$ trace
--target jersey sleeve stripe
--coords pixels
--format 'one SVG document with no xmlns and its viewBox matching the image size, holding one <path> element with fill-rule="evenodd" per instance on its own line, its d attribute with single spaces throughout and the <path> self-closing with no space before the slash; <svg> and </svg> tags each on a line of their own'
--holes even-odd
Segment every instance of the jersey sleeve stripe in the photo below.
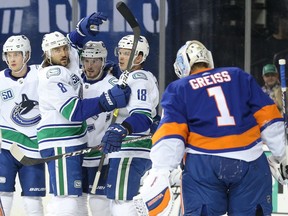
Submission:
<svg viewBox="0 0 288 216">
<path fill-rule="evenodd" d="M 188 136 L 188 128 L 187 124 L 183 123 L 180 124 L 175 122 L 170 122 L 172 123 L 166 123 L 160 126 L 155 133 L 152 138 L 152 141 L 153 145 L 155 144 L 161 139 L 165 136 L 176 135 L 180 135 L 185 141 Z"/>
<path fill-rule="evenodd" d="M 272 104 L 274 105 L 268 105 L 263 107 L 255 113 L 254 112 L 254 116 L 259 126 L 262 127 L 266 125 L 266 124 L 271 122 L 272 120 L 277 119 L 283 119 L 283 118 L 276 105 L 277 104 Z"/>
</svg>

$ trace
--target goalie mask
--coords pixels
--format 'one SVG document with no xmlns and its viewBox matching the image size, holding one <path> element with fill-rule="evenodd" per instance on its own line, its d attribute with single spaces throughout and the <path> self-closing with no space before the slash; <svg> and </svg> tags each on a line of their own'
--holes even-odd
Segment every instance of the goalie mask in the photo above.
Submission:
<svg viewBox="0 0 288 216">
<path fill-rule="evenodd" d="M 180 78 L 186 77 L 190 74 L 191 68 L 195 63 L 203 62 L 208 64 L 208 67 L 213 68 L 214 68 L 214 65 L 212 55 L 210 51 L 206 49 L 206 48 L 203 44 L 198 41 L 194 40 L 190 41 L 187 41 L 185 45 L 180 48 L 177 53 L 176 59 L 174 65 L 174 70 L 176 75 Z"/>
<path fill-rule="evenodd" d="M 25 65 L 29 60 L 31 56 L 31 47 L 29 39 L 26 36 L 22 35 L 18 35 L 16 36 L 12 36 L 7 39 L 3 46 L 2 58 L 6 63 L 9 66 L 6 56 L 7 52 L 22 52 L 23 58 L 23 65 Z M 26 61 L 25 62 L 26 57 L 25 59 L 27 53 L 28 53 L 28 57 Z"/>
<path fill-rule="evenodd" d="M 149 44 L 147 40 L 144 36 L 140 36 L 136 49 L 134 58 L 137 57 L 142 51 L 143 57 L 143 58 L 140 64 L 144 62 L 149 54 Z M 125 49 L 132 49 L 134 40 L 134 35 L 126 35 L 128 36 L 124 36 L 118 43 L 118 47 L 115 50 L 115 54 L 117 57 L 118 51 L 118 50 L 122 48 Z"/>
<path fill-rule="evenodd" d="M 51 49 L 62 46 L 70 44 L 67 38 L 61 33 L 57 31 L 54 32 L 50 33 L 44 35 L 42 42 L 42 49 L 44 53 L 46 53 L 49 58 L 51 58 Z"/>
</svg>

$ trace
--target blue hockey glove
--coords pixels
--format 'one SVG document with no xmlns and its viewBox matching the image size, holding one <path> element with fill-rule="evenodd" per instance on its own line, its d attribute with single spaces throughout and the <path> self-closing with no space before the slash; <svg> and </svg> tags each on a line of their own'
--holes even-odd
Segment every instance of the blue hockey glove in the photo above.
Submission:
<svg viewBox="0 0 288 216">
<path fill-rule="evenodd" d="M 99 29 L 99 25 L 100 25 L 105 21 L 107 20 L 107 16 L 102 12 L 95 12 L 91 14 L 91 15 L 81 19 L 78 23 L 76 27 L 77 32 L 82 36 L 94 36 L 98 33 Z"/>
<path fill-rule="evenodd" d="M 119 151 L 121 148 L 121 144 L 123 139 L 127 136 L 128 132 L 128 130 L 120 124 L 111 124 L 105 133 L 102 139 L 101 144 L 103 146 L 102 148 L 102 152 L 106 154 L 109 153 Z"/>
<path fill-rule="evenodd" d="M 118 85 L 116 85 L 107 92 L 102 93 L 99 98 L 99 101 L 100 107 L 102 110 L 103 111 L 109 112 L 117 108 L 121 108 L 125 107 L 128 103 L 130 98 L 131 90 L 129 86 L 128 85 L 123 88 L 122 88 Z"/>
<path fill-rule="evenodd" d="M 103 70 L 106 71 L 114 76 L 118 79 L 119 79 L 119 78 L 122 73 L 122 71 L 120 69 L 119 65 L 110 60 L 107 60 L 106 62 Z"/>
</svg>

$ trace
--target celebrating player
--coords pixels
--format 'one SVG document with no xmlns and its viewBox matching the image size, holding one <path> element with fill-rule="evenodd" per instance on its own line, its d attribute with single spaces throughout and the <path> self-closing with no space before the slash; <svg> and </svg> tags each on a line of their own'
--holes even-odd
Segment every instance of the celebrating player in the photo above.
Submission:
<svg viewBox="0 0 288 216">
<path fill-rule="evenodd" d="M 3 60 L 7 63 L 8 68 L 0 72 L 0 89 L 1 93 L 0 108 L 0 127 L 2 131 L 2 148 L 0 156 L 0 175 L 2 180 L 0 182 L 0 195 L 4 210 L 5 215 L 10 215 L 11 208 L 13 200 L 13 196 L 15 189 L 15 182 L 16 174 L 18 174 L 22 191 L 24 208 L 28 216 L 40 216 L 44 215 L 41 197 L 45 196 L 46 192 L 45 185 L 45 165 L 41 164 L 32 166 L 23 166 L 12 156 L 9 150 L 12 143 L 16 143 L 27 156 L 35 158 L 41 158 L 40 154 L 38 150 L 38 146 L 36 132 L 36 127 L 41 118 L 38 107 L 38 96 L 37 92 L 38 84 L 38 70 L 36 65 L 32 65 L 28 66 L 27 64 L 31 56 L 31 48 L 29 39 L 23 35 L 16 35 L 8 38 L 3 46 Z"/>
<path fill-rule="evenodd" d="M 175 72 L 180 79 L 169 84 L 164 93 L 161 104 L 163 109 L 163 115 L 158 129 L 152 138 L 153 142 L 151 153 L 153 175 L 147 177 L 143 187 L 144 202 L 149 201 L 149 193 L 163 184 L 163 180 L 168 178 L 171 170 L 175 169 L 180 164 L 185 152 L 184 165 L 182 180 L 183 215 L 224 215 L 227 211 L 229 215 L 271 215 L 272 209 L 272 180 L 268 162 L 262 149 L 263 141 L 267 144 L 273 156 L 270 160 L 274 163 L 282 163 L 280 171 L 283 176 L 287 177 L 286 168 L 285 137 L 283 119 L 275 104 L 261 89 L 252 76 L 236 67 L 213 68 L 213 60 L 211 54 L 201 42 L 195 41 L 188 41 L 179 50 L 174 64 Z M 148 205 L 148 211 L 154 211 L 153 205 Z M 167 200 L 163 199 L 163 207 Z M 170 194 L 166 193 L 164 197 Z"/>
<path fill-rule="evenodd" d="M 82 78 L 83 80 L 83 98 L 91 98 L 100 96 L 103 91 L 107 91 L 117 84 L 118 80 L 106 71 L 103 71 L 107 56 L 107 49 L 102 41 L 88 41 L 85 45 L 81 54 L 81 60 L 83 68 Z M 100 179 L 97 186 L 96 195 L 89 194 L 89 204 L 91 212 L 93 216 L 100 216 L 104 215 L 107 216 L 111 215 L 110 208 L 111 200 L 107 199 L 106 194 L 106 173 L 108 160 L 107 157 L 102 168 Z M 95 146 L 101 143 L 101 140 L 112 119 L 113 113 L 111 112 L 104 112 L 87 119 L 88 131 L 88 146 L 91 147 Z M 85 193 L 89 193 L 91 189 L 95 178 L 95 175 L 99 165 L 99 161 L 102 154 L 100 151 L 87 154 L 84 156 L 83 169 L 84 177 L 83 190 Z"/>
<path fill-rule="evenodd" d="M 107 192 L 107 197 L 112 200 L 112 212 L 113 216 L 122 215 L 137 216 L 132 199 L 138 193 L 140 185 L 140 180 L 147 170 L 151 168 L 151 162 L 149 156 L 151 145 L 151 139 L 121 145 L 124 138 L 129 139 L 149 134 L 151 124 L 156 113 L 156 107 L 159 102 L 159 93 L 156 79 L 151 72 L 143 70 L 143 65 L 149 53 L 149 45 L 145 37 L 140 36 L 133 59 L 132 69 L 128 76 L 127 83 L 131 89 L 130 101 L 125 108 L 119 110 L 119 115 L 117 119 L 117 123 L 110 125 L 105 134 L 102 140 L 104 153 L 109 153 L 109 170 L 106 188 Z M 120 40 L 115 51 L 118 56 L 119 66 L 122 71 L 129 70 L 127 67 L 134 39 L 134 35 L 127 35 Z M 123 73 L 118 80 L 121 82 Z"/>
<path fill-rule="evenodd" d="M 113 88 L 97 97 L 82 99 L 81 79 L 79 75 L 79 66 L 78 55 L 75 49 L 71 47 L 67 38 L 59 32 L 52 32 L 43 36 L 42 46 L 44 60 L 42 64 L 42 69 L 39 70 L 39 86 L 38 90 L 39 96 L 39 107 L 42 118 L 39 124 L 37 133 L 40 151 L 42 157 L 46 157 L 82 149 L 86 147 L 87 143 L 87 128 L 86 121 L 89 117 L 96 116 L 102 112 L 109 112 L 116 108 L 125 107 L 128 102 L 130 94 L 130 87 L 122 88 L 117 84 Z M 87 207 L 81 206 L 82 202 L 82 168 L 83 156 L 78 156 L 65 158 L 53 161 L 47 163 L 50 177 L 51 191 L 54 195 L 52 201 L 51 215 L 86 215 L 82 210 Z M 78 29 L 82 35 L 89 34 L 94 35 L 91 29 L 91 25 L 96 22 L 96 26 L 102 23 L 103 18 L 101 14 L 97 13 L 81 20 L 78 25 Z M 89 22 L 92 18 L 95 22 Z M 70 39 L 76 38 L 70 35 Z M 78 43 L 73 45 L 79 46 Z"/>
</svg>

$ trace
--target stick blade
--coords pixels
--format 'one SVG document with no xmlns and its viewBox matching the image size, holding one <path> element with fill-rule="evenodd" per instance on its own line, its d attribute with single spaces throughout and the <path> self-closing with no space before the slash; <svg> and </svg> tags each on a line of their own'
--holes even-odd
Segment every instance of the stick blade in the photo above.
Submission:
<svg viewBox="0 0 288 216">
<path fill-rule="evenodd" d="M 14 143 L 11 145 L 10 152 L 15 159 L 20 162 L 25 156 L 23 152 L 21 150 L 19 146 L 15 143 Z"/>
<path fill-rule="evenodd" d="M 32 158 L 25 156 L 25 155 L 20 148 L 16 143 L 13 143 L 10 149 L 10 152 L 14 158 L 22 164 L 22 165 L 27 166 L 35 165 L 43 162 L 41 158 L 37 159 L 36 158 Z"/>
<path fill-rule="evenodd" d="M 140 32 L 140 30 L 139 25 L 134 16 L 130 10 L 124 2 L 120 1 L 119 1 L 116 6 L 117 9 L 129 24 L 131 27 L 133 29 L 138 27 Z"/>
</svg>

